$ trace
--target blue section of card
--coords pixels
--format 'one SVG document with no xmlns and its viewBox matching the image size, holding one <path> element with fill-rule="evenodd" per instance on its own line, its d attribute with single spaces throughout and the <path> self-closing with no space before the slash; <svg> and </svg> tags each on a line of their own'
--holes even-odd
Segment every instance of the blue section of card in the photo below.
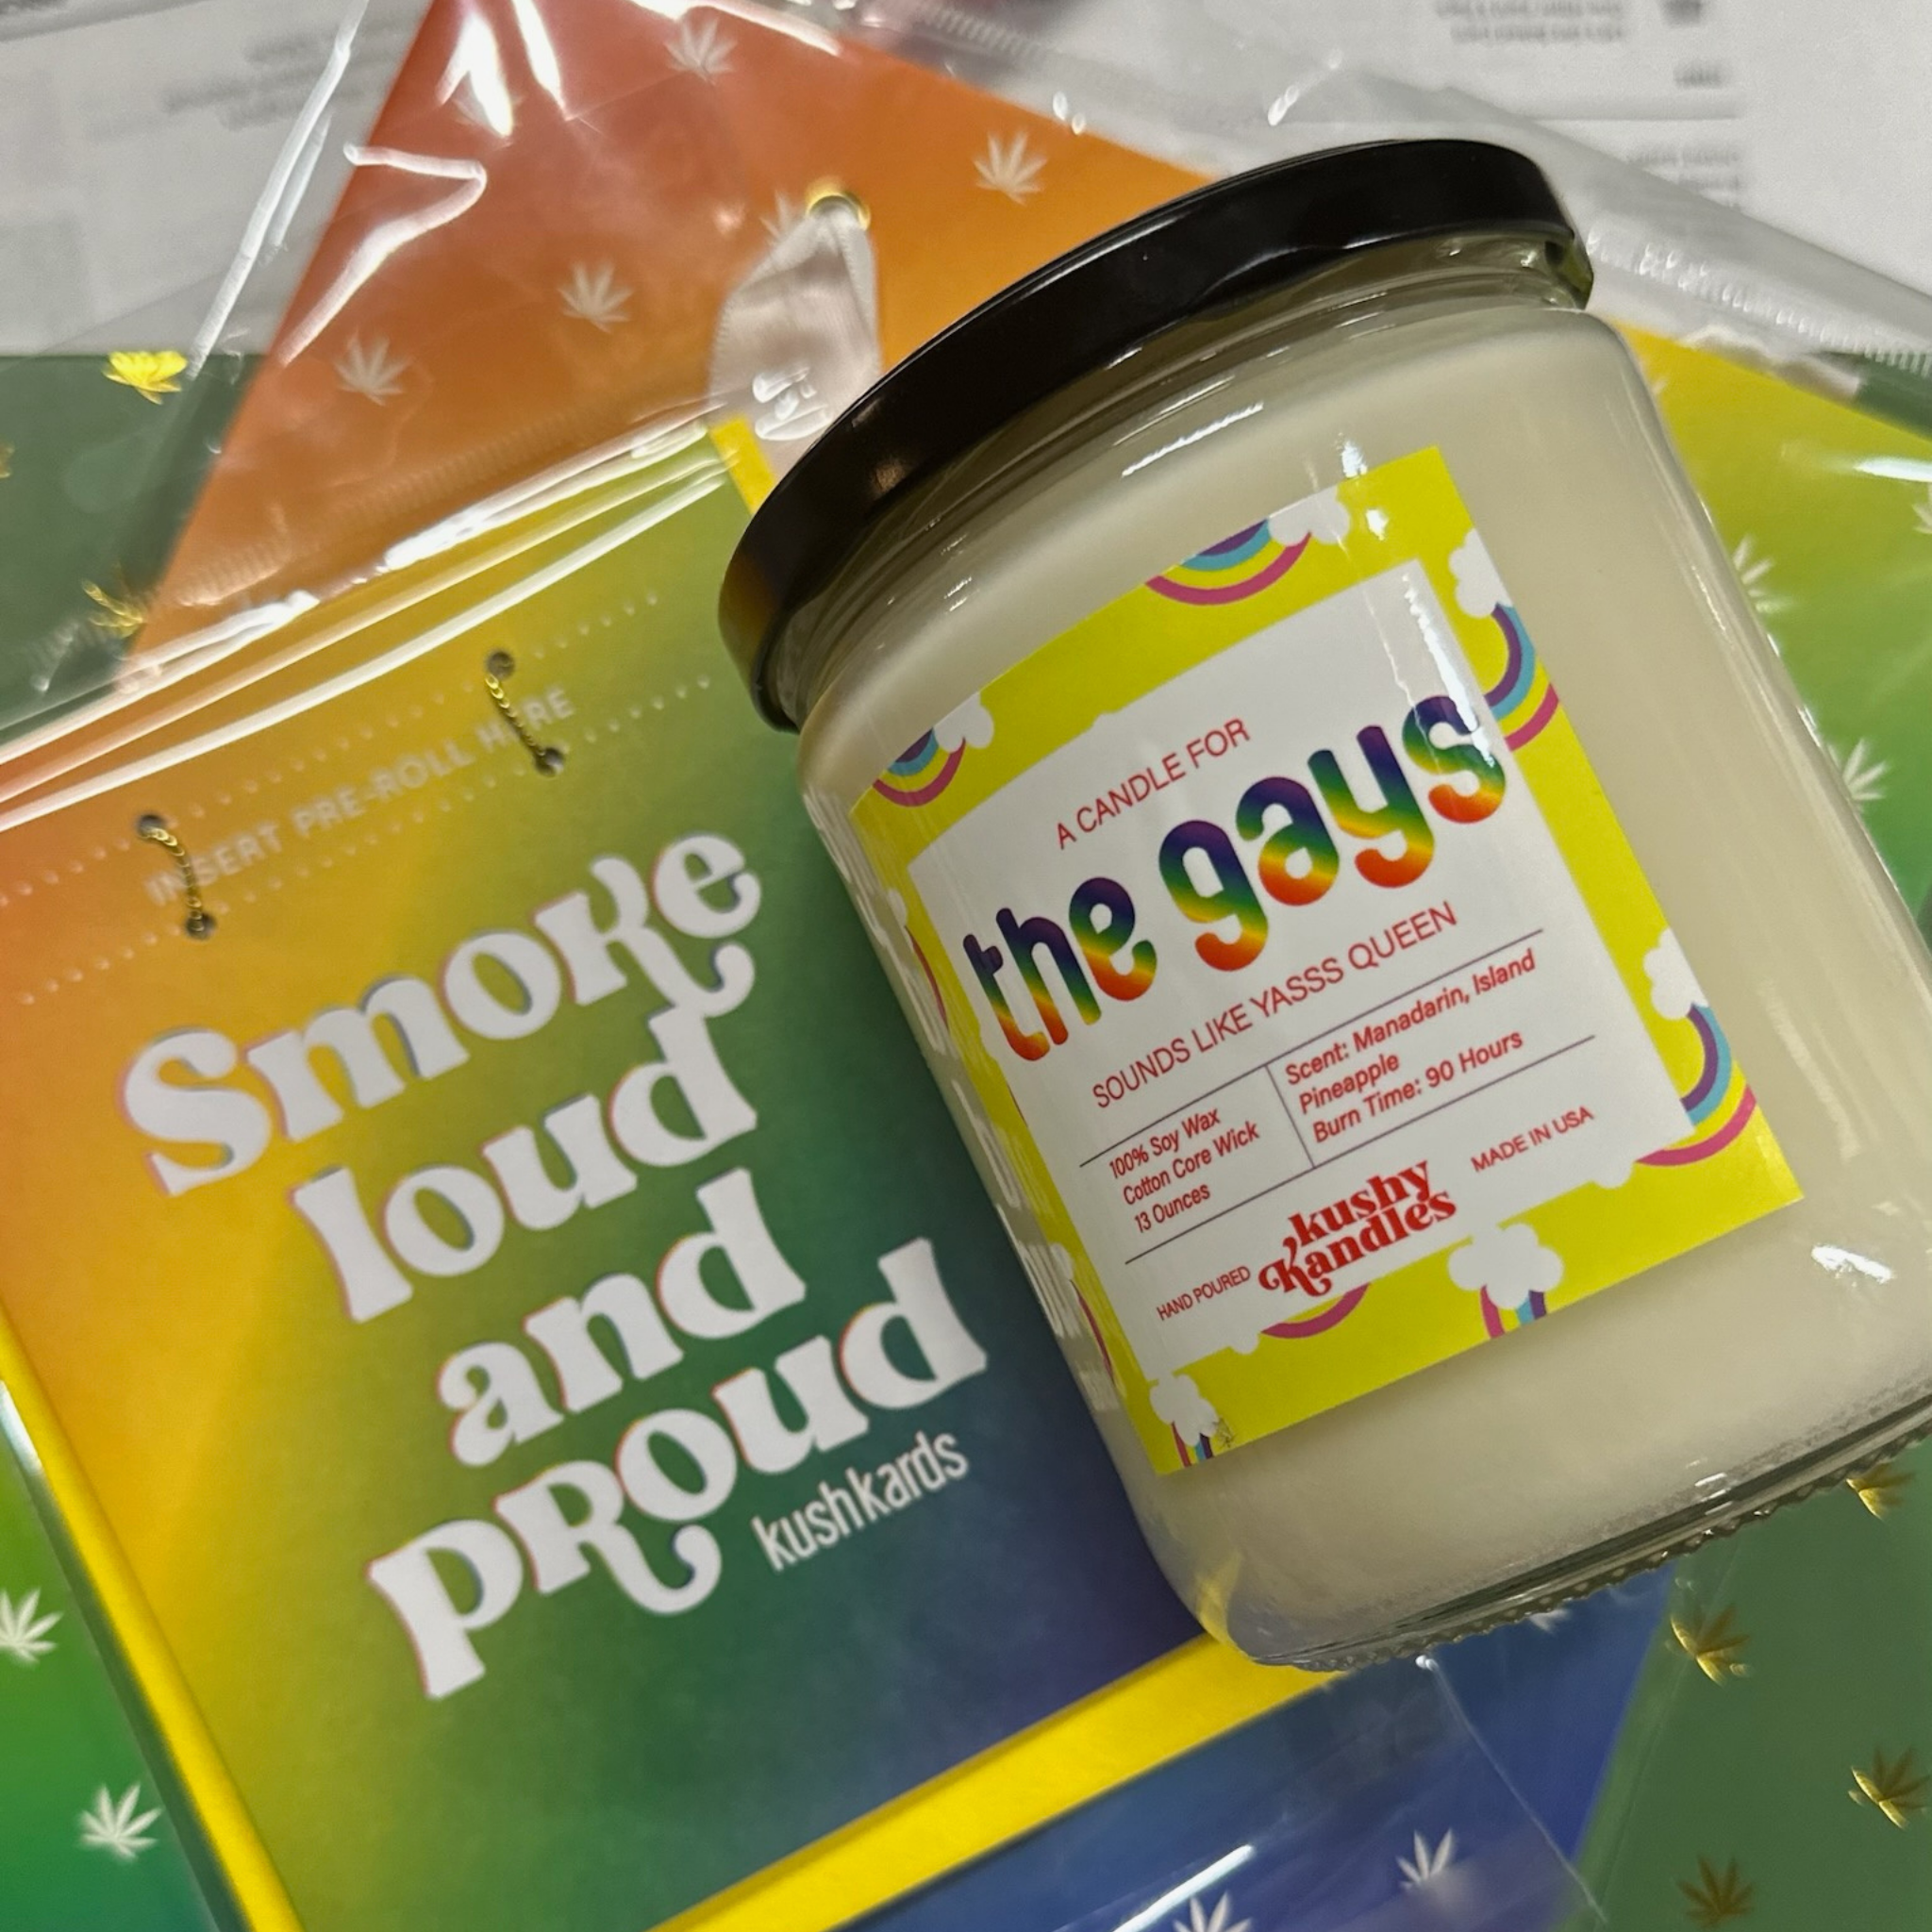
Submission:
<svg viewBox="0 0 1932 1932">
<path fill-rule="evenodd" d="M 1584 1900 L 1569 1863 L 1578 1848 L 1669 1583 L 1662 1573 L 1416 1660 L 1391 1663 L 1348 1676 L 1110 1794 L 863 1922 L 868 1932 L 1547 1932 Z"/>
</svg>

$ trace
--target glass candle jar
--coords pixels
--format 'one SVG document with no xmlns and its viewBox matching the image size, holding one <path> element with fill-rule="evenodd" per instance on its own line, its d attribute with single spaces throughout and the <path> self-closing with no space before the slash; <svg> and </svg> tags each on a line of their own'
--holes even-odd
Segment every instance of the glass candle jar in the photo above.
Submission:
<svg viewBox="0 0 1932 1932">
<path fill-rule="evenodd" d="M 752 522 L 725 584 L 724 625 L 768 718 L 800 730 L 805 797 L 878 947 L 1168 1575 L 1206 1625 L 1257 1658 L 1339 1666 L 1547 1606 L 1881 1457 L 1932 1420 L 1932 990 L 1919 946 L 1678 466 L 1623 341 L 1585 311 L 1589 266 L 1547 183 L 1521 156 L 1469 142 L 1414 142 L 1337 151 L 1224 180 L 1101 238 L 989 303 L 887 376 L 796 466 Z"/>
</svg>

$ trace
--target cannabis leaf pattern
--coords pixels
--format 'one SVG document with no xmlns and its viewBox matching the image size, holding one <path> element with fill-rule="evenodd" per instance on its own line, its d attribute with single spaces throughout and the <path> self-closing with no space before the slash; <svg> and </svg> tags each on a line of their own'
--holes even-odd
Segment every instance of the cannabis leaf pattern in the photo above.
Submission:
<svg viewBox="0 0 1932 1932">
<path fill-rule="evenodd" d="M 569 279 L 559 290 L 564 314 L 574 319 L 587 322 L 603 332 L 630 320 L 627 305 L 634 291 L 618 283 L 614 267 L 608 262 L 591 269 L 587 263 L 574 264 Z"/>
<path fill-rule="evenodd" d="M 1886 1462 L 1848 1476 L 1846 1485 L 1872 1516 L 1881 1519 L 1902 1505 L 1905 1499 L 1903 1491 L 1912 1479 L 1912 1472 L 1900 1469 L 1893 1463 Z"/>
<path fill-rule="evenodd" d="M 1407 1890 L 1428 1885 L 1441 1876 L 1453 1863 L 1457 1849 L 1457 1840 L 1453 1830 L 1446 1830 L 1433 1847 L 1420 1832 L 1413 1835 L 1410 1857 L 1398 1857 L 1396 1862 L 1403 1889 Z"/>
<path fill-rule="evenodd" d="M 1719 1873 L 1707 1858 L 1700 1856 L 1698 1879 L 1676 1881 L 1687 1901 L 1687 1912 L 1693 1924 L 1707 1931 L 1750 1914 L 1756 1887 L 1742 1879 L 1735 1858 L 1729 1861 L 1724 1873 Z"/>
<path fill-rule="evenodd" d="M 387 339 L 376 338 L 366 346 L 358 337 L 352 337 L 341 357 L 333 364 L 341 388 L 380 406 L 401 391 L 400 376 L 409 365 L 407 360 L 393 356 Z"/>
<path fill-rule="evenodd" d="M 1861 806 L 1876 802 L 1886 796 L 1886 786 L 1890 771 L 1890 762 L 1874 755 L 1868 741 L 1861 738 L 1848 751 L 1841 754 L 1833 749 L 1832 755 L 1854 802 Z"/>
<path fill-rule="evenodd" d="M 1897 1758 L 1890 1761 L 1882 1751 L 1875 1751 L 1870 1770 L 1853 1768 L 1854 1785 L 1849 1793 L 1855 1802 L 1871 1806 L 1897 1828 L 1906 1828 L 1913 1815 L 1924 1809 L 1928 1778 L 1917 1771 L 1914 1754 L 1909 1748 Z"/>
<path fill-rule="evenodd" d="M 108 380 L 132 389 L 149 402 L 158 404 L 166 394 L 178 393 L 180 385 L 175 378 L 187 368 L 187 358 L 177 351 L 117 351 L 108 356 L 104 372 Z"/>
<path fill-rule="evenodd" d="M 1748 1674 L 1749 1666 L 1741 1661 L 1740 1654 L 1750 1641 L 1748 1635 L 1735 1627 L 1735 1607 L 1726 1607 L 1707 1620 L 1674 1613 L 1670 1620 L 1672 1634 L 1681 1649 L 1714 1684 Z"/>
<path fill-rule="evenodd" d="M 735 43 L 722 32 L 716 21 L 685 19 L 669 43 L 668 51 L 672 66 L 711 83 L 720 75 L 731 72 Z"/>
<path fill-rule="evenodd" d="M 157 1841 L 145 1833 L 161 1815 L 158 1807 L 141 1812 L 142 1792 L 140 1783 L 129 1786 L 117 1802 L 104 1785 L 97 1790 L 92 1808 L 81 1815 L 80 1843 L 89 1848 L 104 1850 L 118 1860 L 130 1863 Z"/>
<path fill-rule="evenodd" d="M 39 1613 L 40 1590 L 29 1590 L 16 1604 L 6 1591 L 0 1590 L 0 1652 L 21 1666 L 30 1667 L 57 1647 L 46 1636 L 60 1621 L 59 1612 Z"/>
<path fill-rule="evenodd" d="M 1747 535 L 1738 544 L 1730 556 L 1733 567 L 1753 606 L 1760 617 L 1769 619 L 1789 608 L 1790 599 L 1772 590 L 1768 581 L 1774 567 L 1774 559 L 1757 554 L 1753 538 Z"/>
<path fill-rule="evenodd" d="M 774 242 L 782 240 L 793 229 L 804 217 L 804 204 L 799 200 L 782 192 L 776 196 L 771 212 L 761 216 L 761 225 L 768 236 Z"/>
<path fill-rule="evenodd" d="M 1245 1919 L 1229 1924 L 1232 1907 L 1232 1894 L 1224 1892 L 1210 1911 L 1204 1907 L 1198 1897 L 1191 1901 L 1187 1919 L 1177 1919 L 1173 1922 L 1173 1932 L 1251 1932 L 1252 1922 Z"/>
<path fill-rule="evenodd" d="M 1001 194 L 1019 205 L 1041 192 L 1039 177 L 1044 166 L 1043 158 L 1031 154 L 1025 134 L 1020 131 L 1004 143 L 998 135 L 990 135 L 985 153 L 974 161 L 979 188 Z"/>
<path fill-rule="evenodd" d="M 83 583 L 84 595 L 99 608 L 89 619 L 94 628 L 105 635 L 124 640 L 130 639 L 140 631 L 146 620 L 146 607 L 142 600 L 130 593 L 114 593 L 91 581 Z"/>
</svg>

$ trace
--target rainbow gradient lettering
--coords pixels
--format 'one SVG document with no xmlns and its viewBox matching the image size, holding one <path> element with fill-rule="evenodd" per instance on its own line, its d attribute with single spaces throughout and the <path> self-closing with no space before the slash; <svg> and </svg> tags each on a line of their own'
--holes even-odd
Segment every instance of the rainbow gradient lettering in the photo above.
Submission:
<svg viewBox="0 0 1932 1932">
<path fill-rule="evenodd" d="M 1506 770 L 1450 696 L 1440 693 L 1416 702 L 1392 734 L 1370 724 L 1354 735 L 1368 784 L 1352 779 L 1332 749 L 1320 748 L 1307 757 L 1308 782 L 1274 773 L 1250 782 L 1236 804 L 1233 832 L 1209 818 L 1191 817 L 1166 830 L 1158 849 L 1157 869 L 1168 901 L 1192 928 L 1192 951 L 1219 972 L 1238 972 L 1258 958 L 1271 936 L 1268 902 L 1291 909 L 1314 904 L 1335 888 L 1347 856 L 1351 869 L 1371 886 L 1394 891 L 1416 882 L 1433 860 L 1438 834 L 1430 813 L 1449 826 L 1472 826 L 1491 817 L 1504 802 Z M 1023 1061 L 1036 1061 L 1070 1039 L 1072 1026 L 1098 1024 L 1110 1002 L 1132 1002 L 1153 986 L 1160 959 L 1156 940 L 1138 936 L 1141 915 L 1127 888 L 1114 877 L 1085 878 L 1070 894 L 1064 920 L 1001 908 L 994 916 L 997 943 L 969 932 L 960 942 L 966 963 L 1010 1051 Z M 1403 759 L 1423 780 L 1419 796 Z"/>
</svg>

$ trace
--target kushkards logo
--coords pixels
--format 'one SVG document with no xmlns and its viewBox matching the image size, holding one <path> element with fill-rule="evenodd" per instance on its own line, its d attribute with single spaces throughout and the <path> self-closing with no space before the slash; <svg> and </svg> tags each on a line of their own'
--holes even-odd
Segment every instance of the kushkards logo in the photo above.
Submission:
<svg viewBox="0 0 1932 1932">
<path fill-rule="evenodd" d="M 1263 1288 L 1321 1297 L 1328 1293 L 1335 1274 L 1354 1264 L 1399 1246 L 1411 1237 L 1457 1215 L 1457 1206 L 1446 1193 L 1432 1190 L 1426 1160 L 1391 1174 L 1373 1174 L 1366 1185 L 1311 1212 L 1293 1211 L 1282 1244 L 1287 1258 L 1273 1260 L 1260 1269 L 1258 1279 Z"/>
</svg>

